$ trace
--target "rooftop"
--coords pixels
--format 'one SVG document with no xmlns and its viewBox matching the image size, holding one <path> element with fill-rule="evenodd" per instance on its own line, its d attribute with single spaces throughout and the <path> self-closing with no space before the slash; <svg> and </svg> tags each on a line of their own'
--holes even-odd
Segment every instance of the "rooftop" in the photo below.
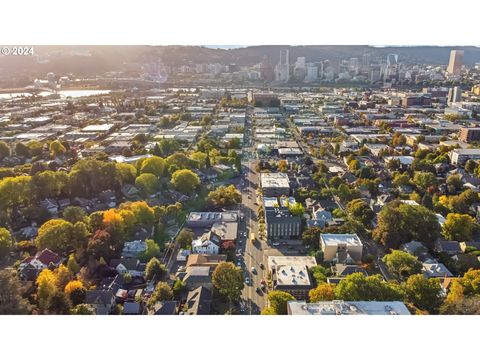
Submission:
<svg viewBox="0 0 480 360">
<path fill-rule="evenodd" d="M 404 303 L 399 301 L 354 301 L 348 302 L 337 300 L 306 304 L 308 303 L 301 301 L 289 301 L 287 305 L 288 313 L 290 315 L 411 315 Z"/>
<path fill-rule="evenodd" d="M 362 243 L 357 234 L 321 234 L 320 237 L 322 242 L 327 246 L 336 246 L 339 244 L 346 244 L 350 246 L 362 246 Z"/>
<path fill-rule="evenodd" d="M 267 260 L 269 270 L 270 269 L 275 266 L 303 266 L 312 267 L 317 265 L 315 257 L 311 256 L 269 256 Z"/>
<path fill-rule="evenodd" d="M 289 179 L 287 174 L 281 173 L 261 173 L 261 187 L 264 188 L 280 187 L 281 188 L 289 188 Z"/>
</svg>

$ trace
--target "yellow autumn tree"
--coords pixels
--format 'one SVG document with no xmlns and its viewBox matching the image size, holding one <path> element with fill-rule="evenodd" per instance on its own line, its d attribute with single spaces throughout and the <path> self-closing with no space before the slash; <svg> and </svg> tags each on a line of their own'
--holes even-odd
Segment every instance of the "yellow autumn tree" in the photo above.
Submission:
<svg viewBox="0 0 480 360">
<path fill-rule="evenodd" d="M 51 295 L 55 293 L 56 289 L 56 278 L 53 272 L 48 269 L 43 269 L 37 277 L 36 284 L 38 288 L 37 291 L 37 299 L 40 309 L 45 309 L 48 300 Z"/>
</svg>

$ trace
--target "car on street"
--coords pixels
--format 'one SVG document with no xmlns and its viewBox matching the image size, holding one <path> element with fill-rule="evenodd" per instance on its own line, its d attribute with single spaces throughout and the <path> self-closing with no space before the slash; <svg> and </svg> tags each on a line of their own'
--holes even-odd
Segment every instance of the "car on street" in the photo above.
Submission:
<svg viewBox="0 0 480 360">
<path fill-rule="evenodd" d="M 249 286 L 251 285 L 251 279 L 247 277 L 246 279 L 245 277 L 245 284 Z"/>
<path fill-rule="evenodd" d="M 252 267 L 251 270 L 252 273 L 255 274 L 257 273 L 257 271 L 255 267 Z"/>
<path fill-rule="evenodd" d="M 258 287 L 257 286 L 255 291 L 258 293 L 261 293 L 263 291 Z"/>
<path fill-rule="evenodd" d="M 263 263 L 260 263 L 259 265 L 262 270 L 266 268 L 265 267 Z"/>
</svg>

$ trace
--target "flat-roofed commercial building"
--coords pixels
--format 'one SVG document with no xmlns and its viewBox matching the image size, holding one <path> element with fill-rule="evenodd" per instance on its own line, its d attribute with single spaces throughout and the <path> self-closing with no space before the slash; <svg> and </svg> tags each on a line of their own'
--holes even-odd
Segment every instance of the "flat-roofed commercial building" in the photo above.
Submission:
<svg viewBox="0 0 480 360">
<path fill-rule="evenodd" d="M 459 140 L 466 142 L 479 141 L 480 139 L 480 128 L 462 128 L 460 131 L 459 136 Z"/>
<path fill-rule="evenodd" d="M 307 303 L 304 301 L 289 301 L 287 304 L 287 311 L 288 315 L 411 315 L 404 303 L 399 301 L 347 301 L 335 300 L 333 301 L 326 301 L 314 303 Z"/>
<path fill-rule="evenodd" d="M 480 149 L 455 149 L 450 152 L 451 163 L 454 165 L 461 165 L 465 164 L 467 160 L 479 160 L 480 158 Z"/>
<path fill-rule="evenodd" d="M 313 282 L 309 274 L 309 268 L 317 265 L 315 258 L 310 256 L 269 256 L 267 262 L 268 266 L 268 270 L 272 277 L 273 289 L 287 292 L 294 296 L 297 300 L 303 300 L 308 298 L 308 293 L 314 286 Z"/>
<path fill-rule="evenodd" d="M 186 222 L 186 226 L 191 228 L 200 227 L 206 227 L 211 226 L 216 223 L 234 222 L 238 221 L 238 212 L 228 211 L 230 212 L 191 212 L 188 216 Z"/>
<path fill-rule="evenodd" d="M 294 197 L 288 198 L 264 197 L 263 202 L 264 206 L 265 222 L 267 234 L 267 238 L 270 240 L 289 240 L 292 238 L 296 238 L 300 235 L 301 229 L 301 220 L 300 216 L 295 216 L 291 214 L 288 206 L 296 203 Z"/>
<path fill-rule="evenodd" d="M 289 179 L 287 174 L 281 173 L 261 173 L 260 180 L 264 196 L 276 196 L 289 195 L 290 191 Z"/>
</svg>

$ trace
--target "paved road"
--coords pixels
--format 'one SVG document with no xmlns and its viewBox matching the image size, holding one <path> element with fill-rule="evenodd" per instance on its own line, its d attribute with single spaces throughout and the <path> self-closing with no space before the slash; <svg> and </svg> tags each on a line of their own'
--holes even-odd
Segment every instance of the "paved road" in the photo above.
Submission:
<svg viewBox="0 0 480 360">
<path fill-rule="evenodd" d="M 253 184 L 258 183 L 258 175 L 253 171 L 254 163 L 250 160 L 246 165 L 246 187 L 242 194 L 242 200 L 243 210 L 245 214 L 245 226 L 248 236 L 253 232 L 257 239 L 253 244 L 248 238 L 244 241 L 243 248 L 243 263 L 245 271 L 245 276 L 250 278 L 251 285 L 246 285 L 243 291 L 242 297 L 246 302 L 249 314 L 259 314 L 261 310 L 265 307 L 265 302 L 266 295 L 261 291 L 257 293 L 256 288 L 260 286 L 261 280 L 267 278 L 266 270 L 261 269 L 260 264 L 265 264 L 263 251 L 267 246 L 265 242 L 258 239 L 258 227 L 257 216 L 258 206 L 255 205 L 256 199 L 256 193 Z M 254 266 L 255 272 L 251 271 Z"/>
</svg>

